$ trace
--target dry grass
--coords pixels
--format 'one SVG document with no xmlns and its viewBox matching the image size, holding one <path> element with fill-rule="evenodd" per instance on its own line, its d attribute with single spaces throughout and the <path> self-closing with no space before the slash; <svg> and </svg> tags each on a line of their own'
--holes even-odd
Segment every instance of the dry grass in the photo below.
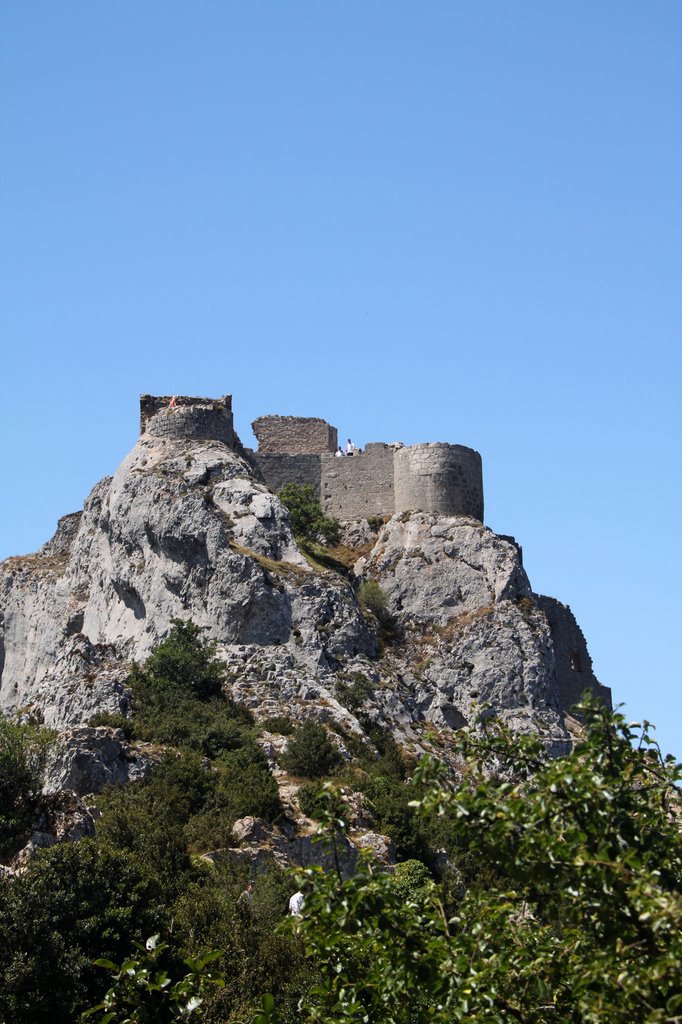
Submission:
<svg viewBox="0 0 682 1024">
<path fill-rule="evenodd" d="M 23 556 L 11 556 L 4 561 L 4 566 L 17 571 L 28 571 L 63 575 L 68 564 L 68 555 L 43 555 L 37 553 Z"/>
<path fill-rule="evenodd" d="M 257 562 L 267 572 L 295 583 L 301 584 L 309 580 L 310 576 L 309 570 L 289 562 L 275 560 L 262 555 L 254 550 L 237 544 L 231 540 L 228 545 L 234 551 Z"/>
</svg>

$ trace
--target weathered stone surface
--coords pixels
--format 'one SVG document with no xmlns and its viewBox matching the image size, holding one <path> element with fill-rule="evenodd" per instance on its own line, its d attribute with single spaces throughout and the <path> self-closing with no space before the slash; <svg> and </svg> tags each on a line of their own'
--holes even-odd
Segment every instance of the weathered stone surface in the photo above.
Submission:
<svg viewBox="0 0 682 1024">
<path fill-rule="evenodd" d="M 364 575 L 377 580 L 388 596 L 391 610 L 404 618 L 444 625 L 457 615 L 491 607 L 500 601 L 517 599 L 531 594 L 531 588 L 520 562 L 517 546 L 499 537 L 476 520 L 423 513 L 404 513 L 393 517 L 383 529 L 369 558 L 357 568 Z"/>
<path fill-rule="evenodd" d="M 131 661 L 144 659 L 177 619 L 192 619 L 214 639 L 227 668 L 229 692 L 261 718 L 286 714 L 297 724 L 312 716 L 328 724 L 343 756 L 348 757 L 349 737 L 363 737 L 363 716 L 390 729 L 397 741 L 415 754 L 434 749 L 447 760 L 451 731 L 476 726 L 483 716 L 496 714 L 517 730 L 540 730 L 550 748 L 559 752 L 569 742 L 564 709 L 586 685 L 605 696 L 594 677 L 584 640 L 568 608 L 534 594 L 521 563 L 520 549 L 513 539 L 497 536 L 475 519 L 409 511 L 392 517 L 383 527 L 363 520 L 344 524 L 344 542 L 364 555 L 355 565 L 355 580 L 313 567 L 294 542 L 287 511 L 228 443 L 208 437 L 203 411 L 194 437 L 171 438 L 146 431 L 114 475 L 95 486 L 81 513 L 62 518 L 54 538 L 36 555 L 9 559 L 0 566 L 0 709 L 30 711 L 64 731 L 47 779 L 50 792 L 71 789 L 81 794 L 138 777 L 148 769 L 148 761 L 112 730 L 84 727 L 96 711 L 125 712 L 129 703 L 125 683 Z M 333 863 L 308 834 L 297 805 L 297 786 L 276 766 L 287 739 L 270 733 L 260 739 L 279 783 L 288 821 L 275 831 L 255 822 L 238 824 L 230 856 L 300 864 Z M 384 590 L 395 623 L 394 640 L 379 644 L 379 623 L 359 608 L 356 589 L 369 578 Z M 353 794 L 346 794 L 351 826 L 363 833 L 374 824 Z M 358 852 L 352 843 L 344 853 L 344 870 L 351 870 Z M 424 465 L 448 451 L 420 453 Z M 149 421 L 173 414 L 151 410 Z M 207 416 L 222 418 L 224 411 L 208 409 Z M 391 460 L 408 450 L 390 449 Z"/>
<path fill-rule="evenodd" d="M 375 640 L 359 612 L 349 583 L 330 573 L 314 573 L 295 545 L 286 510 L 252 475 L 250 468 L 225 444 L 215 441 L 161 441 L 144 434 L 112 479 L 104 479 L 91 493 L 67 552 L 7 560 L 0 569 L 0 624 L 4 656 L 0 686 L 0 707 L 7 712 L 26 707 L 42 714 L 47 724 L 60 726 L 85 722 L 96 710 L 124 711 L 126 701 L 123 683 L 129 661 L 143 659 L 169 629 L 173 618 L 191 618 L 224 646 L 255 645 L 264 653 L 287 647 L 285 662 L 299 678 L 325 667 L 331 659 L 375 650 Z"/>
<path fill-rule="evenodd" d="M 142 751 L 131 747 L 125 740 L 122 731 L 105 727 L 87 727 L 83 726 L 63 730 L 46 766 L 44 790 L 47 794 L 69 789 L 80 796 L 100 792 L 106 785 L 121 785 L 148 775 L 151 771 L 153 759 Z"/>
<path fill-rule="evenodd" d="M 359 849 L 367 851 L 371 854 L 372 858 L 385 866 L 396 864 L 396 854 L 395 845 L 389 837 L 373 832 L 368 831 L 361 834 L 354 838 L 354 843 Z"/>
<path fill-rule="evenodd" d="M 247 843 L 260 843 L 266 841 L 270 836 L 270 830 L 266 822 L 252 816 L 247 816 L 236 821 L 232 828 L 232 837 L 238 844 Z"/>
</svg>

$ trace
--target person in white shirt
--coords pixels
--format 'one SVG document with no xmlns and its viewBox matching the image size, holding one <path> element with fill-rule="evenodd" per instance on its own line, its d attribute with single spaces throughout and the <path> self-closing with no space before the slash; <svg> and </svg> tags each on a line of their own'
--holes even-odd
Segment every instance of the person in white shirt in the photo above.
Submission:
<svg viewBox="0 0 682 1024">
<path fill-rule="evenodd" d="M 346 449 L 346 456 L 350 456 L 354 455 L 355 447 L 353 443 L 349 437 L 348 439 Z"/>
<path fill-rule="evenodd" d="M 336 457 L 344 457 L 344 453 L 342 447 L 338 446 L 336 453 L 335 452 Z"/>
<path fill-rule="evenodd" d="M 297 891 L 290 899 L 289 904 L 289 913 L 293 916 L 300 916 L 302 912 L 305 900 L 304 895 L 301 891 Z"/>
</svg>

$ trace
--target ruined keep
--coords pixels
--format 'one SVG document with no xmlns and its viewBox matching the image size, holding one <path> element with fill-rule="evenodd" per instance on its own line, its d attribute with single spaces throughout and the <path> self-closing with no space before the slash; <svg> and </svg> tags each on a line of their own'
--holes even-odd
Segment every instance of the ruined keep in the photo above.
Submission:
<svg viewBox="0 0 682 1024">
<path fill-rule="evenodd" d="M 222 441 L 246 459 L 271 490 L 277 493 L 286 483 L 311 484 L 325 513 L 341 520 L 419 510 L 457 516 L 469 516 L 483 522 L 483 494 L 481 457 L 477 451 L 460 445 L 433 443 L 404 446 L 400 444 L 370 443 L 350 457 L 337 457 L 338 436 L 336 428 L 319 418 L 269 415 L 259 418 L 252 425 L 258 444 L 257 451 L 244 448 L 234 430 L 231 395 L 218 399 L 177 396 L 175 408 L 170 408 L 170 397 L 142 395 L 141 399 L 140 432 L 163 439 L 199 438 Z"/>
</svg>

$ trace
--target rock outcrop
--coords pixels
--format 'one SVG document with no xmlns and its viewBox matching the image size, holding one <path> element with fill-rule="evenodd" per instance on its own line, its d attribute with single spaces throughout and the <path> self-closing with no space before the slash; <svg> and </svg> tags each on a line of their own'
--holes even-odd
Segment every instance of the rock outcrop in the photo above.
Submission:
<svg viewBox="0 0 682 1024">
<path fill-rule="evenodd" d="M 81 795 L 145 775 L 151 762 L 143 750 L 131 748 L 116 730 L 87 727 L 96 712 L 125 713 L 128 705 L 126 680 L 132 661 L 142 661 L 170 629 L 173 619 L 190 619 L 206 629 L 227 666 L 230 694 L 253 710 L 258 719 L 284 713 L 298 720 L 311 716 L 333 724 L 340 753 L 348 759 L 351 738 L 361 736 L 368 719 L 390 728 L 397 741 L 418 753 L 438 741 L 438 753 L 446 758 L 451 733 L 495 713 L 517 730 L 538 730 L 557 753 L 571 743 L 564 716 L 584 688 L 609 698 L 594 676 L 584 639 L 568 607 L 534 593 L 522 565 L 520 549 L 513 539 L 498 536 L 472 518 L 404 511 L 385 522 L 352 521 L 344 524 L 345 551 L 357 549 L 354 570 L 334 572 L 313 561 L 297 546 L 286 509 L 257 476 L 240 448 L 213 437 L 174 437 L 147 430 L 113 476 L 97 483 L 81 512 L 61 518 L 55 536 L 37 554 L 7 559 L 0 567 L 0 709 L 6 713 L 31 713 L 63 732 L 48 772 L 48 792 L 68 790 Z M 316 857 L 306 836 L 260 837 L 261 853 L 246 841 L 256 824 L 243 821 L 230 857 L 257 856 L 306 864 Z M 359 600 L 359 587 L 372 579 L 386 596 L 386 620 L 380 623 Z M 367 833 L 364 822 L 356 841 L 390 864 L 394 855 L 389 837 Z M 276 740 L 265 736 L 264 747 L 275 767 Z M 36 833 L 34 847 L 50 840 Z M 350 865 L 357 853 L 353 845 L 347 852 Z M 285 806 L 287 780 L 280 778 Z"/>
</svg>

